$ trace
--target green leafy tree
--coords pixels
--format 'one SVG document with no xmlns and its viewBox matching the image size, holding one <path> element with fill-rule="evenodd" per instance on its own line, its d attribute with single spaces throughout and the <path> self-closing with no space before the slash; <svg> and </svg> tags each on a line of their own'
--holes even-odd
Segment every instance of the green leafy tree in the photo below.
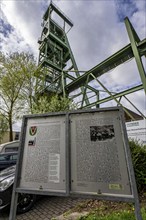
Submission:
<svg viewBox="0 0 146 220">
<path fill-rule="evenodd" d="M 44 95 L 40 97 L 39 97 L 35 103 L 34 101 L 33 110 L 32 112 L 35 114 L 36 113 L 44 113 L 51 112 L 68 111 L 74 109 L 78 108 L 77 107 L 76 104 L 73 103 L 70 99 L 65 97 L 61 97 L 57 95 L 53 95 L 47 96 L 48 95 Z"/>
<path fill-rule="evenodd" d="M 135 173 L 135 176 L 138 189 L 139 193 L 143 191 L 146 191 L 146 145 L 143 145 L 137 141 L 131 139 L 129 142 L 129 144 L 131 152 L 132 160 Z"/>
<path fill-rule="evenodd" d="M 32 108 L 36 94 L 37 93 L 42 89 L 43 81 L 43 80 L 35 77 L 35 75 L 37 71 L 37 67 L 33 56 L 27 53 L 15 53 L 8 55 L 7 56 L 1 53 L 0 54 L 0 113 L 5 116 L 8 122 L 10 133 L 9 140 L 11 141 L 13 140 L 13 136 L 12 125 L 17 119 L 22 117 L 22 115 L 28 113 L 32 113 Z"/>
</svg>

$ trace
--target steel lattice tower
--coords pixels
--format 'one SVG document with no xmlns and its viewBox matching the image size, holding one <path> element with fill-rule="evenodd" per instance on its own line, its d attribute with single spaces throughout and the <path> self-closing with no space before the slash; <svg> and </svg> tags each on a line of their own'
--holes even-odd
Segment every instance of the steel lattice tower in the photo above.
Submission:
<svg viewBox="0 0 146 220">
<path fill-rule="evenodd" d="M 122 105 L 120 101 L 124 98 L 140 113 L 143 118 L 146 118 L 140 111 L 126 96 L 131 93 L 144 89 L 146 94 L 146 75 L 143 64 L 141 58 L 142 56 L 146 56 L 146 39 L 141 41 L 133 27 L 128 18 L 125 18 L 125 23 L 130 41 L 130 44 L 129 44 L 111 56 L 88 71 L 84 72 L 79 71 L 74 57 L 68 40 L 67 35 L 68 31 L 73 27 L 73 23 L 55 4 L 51 2 L 48 8 L 43 17 L 42 30 L 41 37 L 38 42 L 40 46 L 39 47 L 39 67 L 45 75 L 45 89 L 47 92 L 51 92 L 70 97 L 73 99 L 79 99 L 79 108 L 84 108 L 99 107 L 103 103 L 113 100 L 118 104 L 116 105 Z M 115 94 L 111 93 L 99 80 L 98 77 L 112 69 L 129 60 L 134 57 L 136 62 L 141 79 L 141 84 L 135 86 Z M 103 90 L 109 95 L 105 98 L 100 98 L 100 90 L 95 89 L 92 85 L 91 81 L 95 82 L 103 88 Z M 124 108 L 125 111 L 130 118 L 134 120 L 134 118 L 130 111 L 126 108 Z"/>
</svg>

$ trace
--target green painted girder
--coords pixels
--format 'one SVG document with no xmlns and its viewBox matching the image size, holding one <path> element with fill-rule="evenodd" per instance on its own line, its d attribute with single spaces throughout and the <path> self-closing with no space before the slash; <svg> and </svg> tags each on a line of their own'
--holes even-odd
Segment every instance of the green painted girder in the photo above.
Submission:
<svg viewBox="0 0 146 220">
<path fill-rule="evenodd" d="M 70 60 L 71 58 L 72 64 L 74 69 L 78 71 L 75 72 L 76 76 L 76 77 L 80 77 L 80 73 L 79 73 L 77 65 L 72 51 L 67 37 L 65 34 L 65 39 L 67 45 L 68 45 L 70 56 Z M 86 101 L 86 104 L 89 104 L 89 102 L 87 94 L 85 94 L 84 97 L 86 99 L 85 103 Z M 84 88 L 82 86 L 80 87 L 82 94 L 84 94 Z M 66 86 L 65 84 L 64 90 L 64 92 L 65 90 L 68 95 L 68 91 L 66 90 Z"/>
<path fill-rule="evenodd" d="M 114 97 L 110 96 L 109 96 L 105 98 L 101 99 L 98 101 L 92 103 L 88 105 L 85 106 L 89 108 L 91 107 L 94 107 L 95 105 L 100 104 L 113 100 L 113 97 L 117 99 L 118 98 L 122 97 L 123 96 L 127 95 L 131 93 L 134 93 L 135 92 L 143 89 L 143 84 L 141 84 L 137 86 L 121 92 L 113 95 L 113 96 Z"/>
<path fill-rule="evenodd" d="M 143 84 L 130 89 L 128 89 L 117 94 L 110 93 L 105 87 L 105 91 L 108 91 L 109 96 L 103 99 L 99 100 L 99 91 L 91 85 L 89 85 L 89 82 L 97 78 L 103 74 L 116 67 L 128 60 L 134 57 L 136 58 L 137 65 L 140 73 L 140 68 L 141 62 L 141 56 L 146 55 L 146 39 L 140 41 L 140 40 L 133 27 L 129 25 L 128 29 L 131 35 L 130 39 L 131 44 L 129 44 L 111 56 L 82 75 L 80 75 L 80 71 L 78 71 L 77 65 L 75 60 L 66 35 L 65 30 L 65 23 L 68 23 L 72 28 L 73 24 L 61 11 L 61 10 L 56 7 L 52 2 L 49 7 L 44 16 L 43 29 L 40 42 L 40 55 L 39 60 L 40 68 L 43 67 L 47 68 L 50 72 L 49 68 L 54 69 L 54 73 L 53 78 L 49 71 L 47 76 L 50 77 L 47 82 L 47 89 L 64 95 L 68 95 L 72 92 L 79 88 L 81 92 L 74 96 L 75 97 L 81 96 L 81 108 L 92 107 L 99 107 L 99 103 L 100 104 L 113 100 L 120 104 L 117 98 L 121 98 L 128 94 L 132 93 L 141 89 L 143 89 Z M 64 20 L 64 26 L 60 27 L 51 17 L 53 10 Z M 65 65 L 69 60 L 71 63 L 70 70 L 75 72 L 75 77 L 71 76 L 73 75 L 68 72 L 64 71 Z M 90 103 L 92 96 L 88 97 L 88 93 L 94 93 L 94 98 L 96 95 L 96 102 L 95 99 Z M 71 79 L 73 81 L 67 84 L 67 79 Z M 132 40 L 131 36 L 134 38 Z M 95 77 L 93 79 L 92 75 Z M 134 39 L 136 42 L 135 44 Z M 140 61 L 139 63 L 138 58 Z"/>
<path fill-rule="evenodd" d="M 140 74 L 141 80 L 143 84 L 143 87 L 146 94 L 146 75 L 143 64 L 141 58 L 140 53 L 137 47 L 137 43 L 141 42 L 140 41 L 139 37 L 138 36 L 133 27 L 128 18 L 125 18 L 125 23 L 129 37 L 131 43 L 131 47 L 135 58 L 138 69 Z"/>
<path fill-rule="evenodd" d="M 70 79 L 72 80 L 76 80 L 76 78 L 71 75 L 67 73 L 65 73 L 65 76 Z M 97 91 L 94 87 L 92 87 L 89 85 L 85 86 L 90 90 L 96 93 L 97 93 L 98 89 Z"/>
<path fill-rule="evenodd" d="M 144 118 L 146 118 L 145 115 L 133 104 L 125 95 L 119 98 L 125 97 L 124 98 L 138 111 L 136 112 L 140 113 L 140 115 Z"/>
<path fill-rule="evenodd" d="M 91 69 L 81 76 L 77 78 L 77 79 L 65 86 L 65 90 L 69 93 L 77 89 L 85 84 L 87 76 L 91 74 L 90 73 L 94 74 L 94 76 L 98 77 L 112 69 L 116 67 L 130 59 L 135 56 L 134 55 L 131 46 L 131 44 L 129 44 L 123 48 L 105 60 L 96 66 Z M 139 52 L 140 56 L 146 55 L 146 39 L 142 40 L 144 41 L 140 41 L 137 45 L 137 48 Z M 90 76 L 89 78 L 89 82 L 93 80 L 93 77 Z"/>
<path fill-rule="evenodd" d="M 38 68 L 40 68 L 46 65 L 47 66 L 55 69 L 56 70 L 61 72 L 62 70 L 62 68 L 59 68 L 58 65 L 56 65 L 52 62 L 46 58 L 45 57 L 39 65 Z"/>
<path fill-rule="evenodd" d="M 55 11 L 64 21 L 70 25 L 71 28 L 73 26 L 73 22 L 58 8 L 55 4 L 51 2 L 43 17 L 44 21 L 45 20 L 47 19 L 50 12 Z"/>
<path fill-rule="evenodd" d="M 43 27 L 42 30 L 41 38 L 39 40 L 40 46 L 39 51 L 40 49 L 39 60 L 39 68 L 48 67 L 48 76 L 46 77 L 47 85 L 50 83 L 49 87 L 47 86 L 48 89 L 51 88 L 51 83 L 54 83 L 53 87 L 54 89 L 56 85 L 56 89 L 57 91 L 60 86 L 59 91 L 62 91 L 64 95 L 65 95 L 66 77 L 63 71 L 63 70 L 67 64 L 68 61 L 72 61 L 71 62 L 72 69 L 77 69 L 77 66 L 71 49 L 67 38 L 66 33 L 65 24 L 67 23 L 72 28 L 73 24 L 64 14 L 55 4 L 51 3 L 50 4 L 43 18 L 44 20 L 42 24 Z M 61 18 L 63 19 L 64 26 L 62 27 L 58 24 L 56 23 L 54 19 L 50 19 L 53 11 Z M 49 69 L 50 67 L 56 71 L 58 71 L 57 79 L 55 73 L 54 71 L 54 77 L 49 75 Z M 76 75 L 78 77 L 80 76 L 77 72 Z M 85 102 L 88 104 L 88 101 Z M 85 93 L 86 99 L 87 97 Z"/>
<path fill-rule="evenodd" d="M 41 52 L 42 53 L 46 54 L 45 53 L 45 49 L 47 44 L 48 50 L 52 47 L 52 48 L 56 48 L 60 50 L 64 50 L 65 53 L 68 52 L 68 48 L 66 44 L 59 39 L 59 38 L 54 35 L 55 34 L 50 33 L 48 37 L 47 36 L 47 41 L 50 43 L 42 43 L 39 49 Z"/>
<path fill-rule="evenodd" d="M 64 29 L 60 26 L 52 19 L 50 18 L 52 17 L 49 17 L 50 27 L 51 25 L 54 29 L 55 27 L 55 31 L 56 29 L 62 34 L 64 34 Z M 50 28 L 51 30 L 51 27 Z"/>
<path fill-rule="evenodd" d="M 68 49 L 67 45 L 56 36 L 54 34 L 50 33 L 49 36 L 50 38 L 54 40 L 54 42 L 56 42 L 60 45 L 67 51 L 68 51 Z"/>
</svg>

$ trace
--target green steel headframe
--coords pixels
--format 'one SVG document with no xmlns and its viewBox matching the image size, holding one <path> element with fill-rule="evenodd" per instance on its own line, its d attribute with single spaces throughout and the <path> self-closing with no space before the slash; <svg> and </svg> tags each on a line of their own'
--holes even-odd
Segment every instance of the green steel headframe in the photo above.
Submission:
<svg viewBox="0 0 146 220">
<path fill-rule="evenodd" d="M 41 71 L 45 76 L 45 91 L 50 92 L 57 93 L 64 96 L 67 96 L 75 100 L 78 100 L 78 108 L 87 108 L 100 107 L 101 104 L 114 100 L 118 105 L 122 105 L 121 102 L 122 97 L 126 99 L 136 110 L 144 119 L 145 117 L 140 111 L 127 97 L 127 95 L 143 89 L 146 94 L 146 75 L 144 67 L 142 61 L 142 56 L 146 56 L 146 39 L 141 41 L 133 27 L 128 18 L 125 18 L 125 23 L 130 40 L 130 44 L 129 44 L 111 56 L 88 71 L 79 71 L 68 40 L 67 35 L 68 31 L 73 27 L 73 23 L 55 4 L 51 2 L 46 12 L 43 17 L 42 30 L 41 37 L 38 42 L 40 44 L 39 49 L 39 68 L 43 71 Z M 123 63 L 131 59 L 131 58 L 135 58 L 137 66 L 141 79 L 141 84 L 135 86 L 125 90 L 118 93 L 113 93 L 108 90 L 99 79 L 99 75 L 100 76 L 109 71 L 113 69 Z M 124 108 L 125 111 L 130 118 L 134 121 L 134 118 L 128 109 Z M 96 89 L 92 82 L 95 81 L 101 88 L 102 86 L 102 90 Z M 107 96 L 103 98 L 100 98 L 100 92 L 106 92 Z"/>
</svg>

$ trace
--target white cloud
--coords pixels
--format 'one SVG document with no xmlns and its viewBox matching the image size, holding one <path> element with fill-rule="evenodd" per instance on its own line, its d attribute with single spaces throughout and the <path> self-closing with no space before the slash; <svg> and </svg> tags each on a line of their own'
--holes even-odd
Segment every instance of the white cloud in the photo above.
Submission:
<svg viewBox="0 0 146 220">
<path fill-rule="evenodd" d="M 14 31 L 10 34 L 9 33 L 9 37 L 7 38 L 3 37 L 3 36 L 1 33 L 0 36 L 2 42 L 1 45 L 1 50 L 5 53 L 10 53 L 18 51 L 16 52 L 22 52 L 22 51 L 26 52 L 27 51 L 31 51 L 31 49 L 29 45 L 25 43 L 25 41 L 21 38 L 17 36 L 19 36 L 17 31 L 16 30 Z"/>
<path fill-rule="evenodd" d="M 16 1 L 11 0 L 9 1 L 2 1 L 2 5 L 1 7 L 6 17 L 8 22 L 14 27 L 16 35 L 24 40 L 23 44 L 29 45 L 32 51 L 35 55 L 38 55 L 38 46 L 37 41 L 39 37 L 39 35 L 41 31 L 41 22 L 42 14 L 40 5 L 40 1 Z M 19 45 L 18 45 L 16 40 L 15 44 L 17 44 L 17 46 L 21 46 Z M 10 40 L 14 38 L 11 36 Z"/>
</svg>

